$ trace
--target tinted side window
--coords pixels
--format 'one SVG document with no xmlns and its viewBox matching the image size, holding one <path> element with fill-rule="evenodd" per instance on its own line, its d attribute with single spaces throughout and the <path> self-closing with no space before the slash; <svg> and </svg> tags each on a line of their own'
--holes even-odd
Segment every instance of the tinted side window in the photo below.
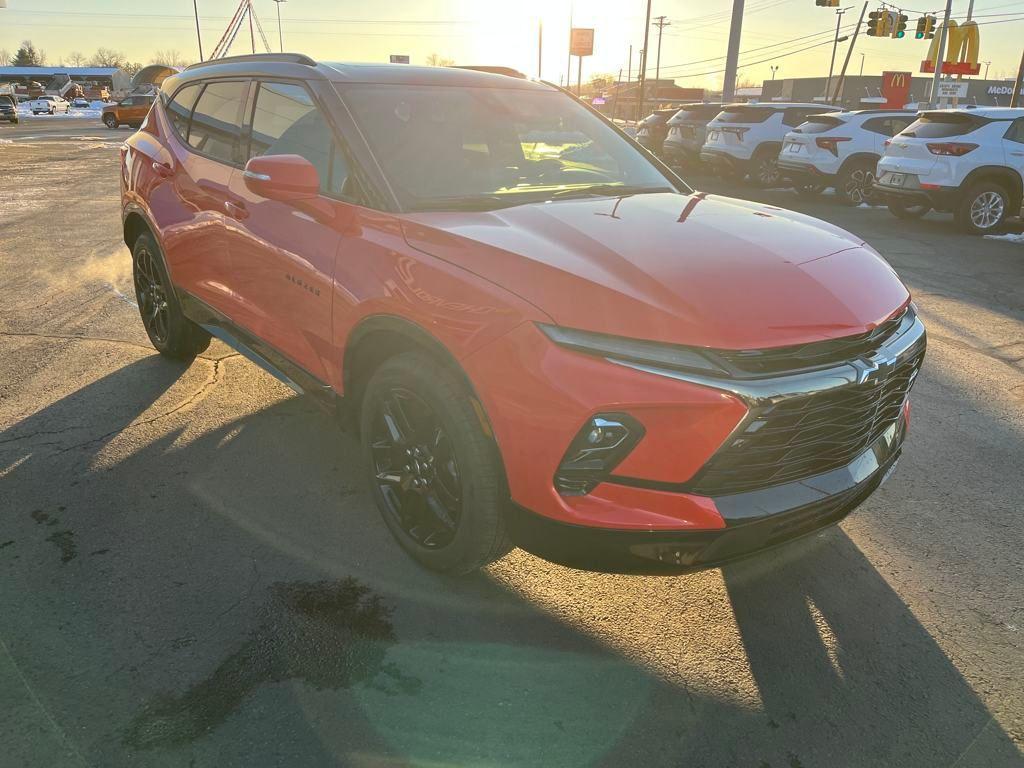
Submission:
<svg viewBox="0 0 1024 768">
<path fill-rule="evenodd" d="M 222 162 L 235 164 L 241 161 L 240 143 L 242 106 L 249 83 L 241 81 L 207 83 L 194 109 L 187 143 L 198 151 Z"/>
<path fill-rule="evenodd" d="M 793 108 L 789 108 L 784 111 L 783 124 L 794 127 L 799 125 L 806 120 L 809 116 L 820 112 L 820 109 Z"/>
<path fill-rule="evenodd" d="M 342 195 L 348 175 L 348 166 L 328 124 L 308 93 L 301 85 L 265 82 L 260 84 L 253 114 L 249 156 L 295 154 L 303 157 L 312 163 L 318 170 L 322 192 L 337 196 Z"/>
<path fill-rule="evenodd" d="M 167 114 L 175 131 L 184 143 L 188 141 L 188 122 L 192 115 L 192 109 L 195 105 L 203 86 L 198 83 L 187 85 L 179 90 L 167 105 Z"/>
<path fill-rule="evenodd" d="M 1024 118 L 1021 118 L 1014 121 L 1006 133 L 1004 138 L 1010 141 L 1024 144 Z"/>
</svg>

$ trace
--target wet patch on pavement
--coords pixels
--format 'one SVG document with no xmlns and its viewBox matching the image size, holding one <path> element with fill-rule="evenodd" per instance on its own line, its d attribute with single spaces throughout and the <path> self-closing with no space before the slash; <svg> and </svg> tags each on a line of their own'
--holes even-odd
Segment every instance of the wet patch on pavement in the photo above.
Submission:
<svg viewBox="0 0 1024 768">
<path fill-rule="evenodd" d="M 126 745 L 139 750 L 174 746 L 194 741 L 221 726 L 262 685 L 298 680 L 318 690 L 346 688 L 361 684 L 396 695 L 417 693 L 422 683 L 384 660 L 388 649 L 395 641 L 390 607 L 354 578 L 330 582 L 297 582 L 272 585 L 259 624 L 246 643 L 217 666 L 209 676 L 180 694 L 166 694 L 150 702 L 129 726 L 123 739 Z"/>
</svg>

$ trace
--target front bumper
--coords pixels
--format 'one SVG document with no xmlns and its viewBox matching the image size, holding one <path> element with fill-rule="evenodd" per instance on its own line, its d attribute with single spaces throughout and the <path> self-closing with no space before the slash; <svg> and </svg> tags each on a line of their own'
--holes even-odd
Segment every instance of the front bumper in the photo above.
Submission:
<svg viewBox="0 0 1024 768">
<path fill-rule="evenodd" d="M 627 531 L 568 525 L 530 512 L 514 504 L 507 517 L 511 535 L 518 546 L 549 561 L 584 570 L 625 573 L 679 573 L 714 567 L 770 549 L 841 521 L 873 493 L 889 475 L 900 457 L 907 423 L 905 417 L 847 467 L 818 476 L 762 490 L 716 498 L 715 503 L 727 524 L 719 530 L 667 531 Z"/>
</svg>

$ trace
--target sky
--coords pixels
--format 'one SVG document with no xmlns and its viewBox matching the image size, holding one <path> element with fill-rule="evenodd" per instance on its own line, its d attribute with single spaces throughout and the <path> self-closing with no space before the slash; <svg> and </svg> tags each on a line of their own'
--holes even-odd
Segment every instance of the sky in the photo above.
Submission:
<svg viewBox="0 0 1024 768">
<path fill-rule="evenodd" d="M 285 50 L 304 52 L 317 59 L 339 61 L 387 61 L 390 54 L 409 54 L 413 63 L 423 63 L 433 53 L 459 63 L 512 66 L 534 77 L 538 71 L 538 26 L 543 25 L 541 75 L 553 82 L 566 77 L 569 17 L 575 26 L 595 28 L 595 55 L 583 59 L 583 77 L 628 70 L 629 45 L 633 45 L 633 78 L 637 71 L 643 41 L 646 0 L 381 0 L 375 3 L 349 0 L 288 0 L 280 5 Z M 77 50 L 90 56 L 99 45 L 120 50 L 132 61 L 147 63 L 157 49 L 177 49 L 189 62 L 198 58 L 192 0 L 175 0 L 144 4 L 135 0 L 7 0 L 7 9 L 0 8 L 0 50 L 15 51 L 22 39 L 31 39 L 53 64 Z M 827 75 L 836 20 L 834 9 L 814 6 L 814 0 L 746 0 L 738 80 L 758 83 L 773 76 L 770 67 L 777 66 L 776 78 Z M 720 89 L 733 0 L 653 0 L 652 16 L 667 16 L 661 48 L 661 73 L 681 85 Z M 990 77 L 1013 77 L 1019 62 L 1024 31 L 1023 0 L 974 0 L 974 16 L 981 25 L 981 61 L 991 61 Z M 917 14 L 936 8 L 908 9 L 910 35 L 900 40 L 860 36 L 848 72 L 859 73 L 862 56 L 864 75 L 893 69 L 916 72 L 928 46 L 912 37 Z M 197 0 L 204 51 L 208 55 L 220 38 L 240 0 Z M 253 0 L 254 9 L 275 51 L 278 42 L 277 5 L 271 0 Z M 651 29 L 648 77 L 655 75 L 657 30 Z M 250 52 L 247 27 L 234 42 L 231 53 Z M 970 0 L 953 0 L 953 18 L 964 19 Z M 851 30 L 861 7 L 858 3 L 842 19 Z M 846 44 L 840 44 L 836 62 L 837 73 L 845 54 Z M 578 69 L 574 58 L 570 75 L 575 80 Z"/>
</svg>

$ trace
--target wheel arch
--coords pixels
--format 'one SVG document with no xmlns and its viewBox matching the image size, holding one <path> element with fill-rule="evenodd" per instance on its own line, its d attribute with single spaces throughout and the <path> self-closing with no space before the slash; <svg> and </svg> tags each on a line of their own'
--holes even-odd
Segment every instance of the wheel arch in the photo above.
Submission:
<svg viewBox="0 0 1024 768">
<path fill-rule="evenodd" d="M 345 345 L 342 363 L 342 384 L 344 399 L 353 426 L 358 426 L 358 415 L 367 383 L 375 370 L 393 356 L 411 351 L 422 352 L 453 372 L 465 383 L 473 399 L 473 405 L 485 433 L 494 440 L 494 433 L 483 405 L 470 378 L 453 353 L 431 333 L 411 320 L 395 315 L 380 314 L 364 318 L 350 332 Z"/>
<path fill-rule="evenodd" d="M 877 164 L 881 158 L 878 154 L 871 152 L 864 151 L 854 153 L 847 157 L 843 162 L 838 170 L 837 175 L 844 173 L 849 169 L 849 167 L 856 163 L 868 161 L 873 162 L 877 170 Z"/>
<path fill-rule="evenodd" d="M 1005 184 L 1010 194 L 1011 210 L 1016 210 L 1020 208 L 1022 199 L 1024 195 L 1024 180 L 1016 170 L 1006 166 L 988 165 L 978 167 L 969 173 L 960 187 L 965 192 L 973 184 L 983 181 L 992 181 Z"/>
</svg>

